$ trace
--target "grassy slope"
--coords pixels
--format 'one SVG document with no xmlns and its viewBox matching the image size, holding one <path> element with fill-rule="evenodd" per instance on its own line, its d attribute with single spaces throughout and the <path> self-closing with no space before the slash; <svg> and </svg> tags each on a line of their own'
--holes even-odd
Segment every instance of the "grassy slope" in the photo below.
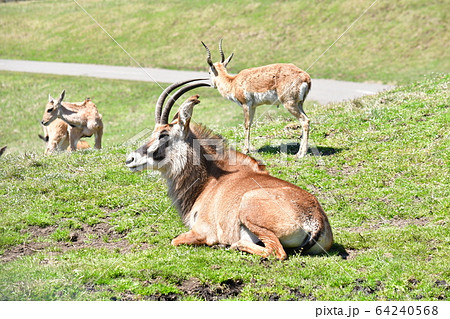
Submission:
<svg viewBox="0 0 450 319">
<path fill-rule="evenodd" d="M 78 2 L 143 66 L 161 67 L 179 69 L 206 70 L 205 53 L 200 40 L 207 41 L 216 60 L 218 38 L 224 37 L 225 54 L 235 53 L 235 57 L 230 66 L 232 73 L 244 68 L 278 62 L 292 62 L 304 69 L 308 68 L 347 28 L 371 4 L 373 0 L 323 1 L 314 3 L 294 1 L 218 1 L 213 3 L 203 0 L 187 1 L 110 1 L 84 0 Z M 431 72 L 448 72 L 450 68 L 448 51 L 443 43 L 449 43 L 447 8 L 445 2 L 417 0 L 385 1 L 380 0 L 308 71 L 315 78 L 329 78 L 362 81 L 379 81 L 390 83 L 407 83 Z M 124 65 L 136 65 L 74 2 L 37 1 L 33 2 L 6 3 L 0 6 L 0 57 L 5 58 Z"/>
<path fill-rule="evenodd" d="M 166 186 L 156 175 L 130 173 L 123 164 L 126 153 L 134 147 L 121 144 L 132 135 L 151 125 L 151 120 L 152 108 L 147 101 L 155 101 L 160 89 L 147 84 L 101 80 L 83 81 L 76 78 L 0 73 L 2 86 L 0 108 L 3 117 L 14 111 L 14 124 L 0 120 L 0 137 L 11 145 L 11 151 L 0 158 L 0 253 L 4 256 L 0 266 L 0 299 L 29 300 L 55 299 L 73 300 L 146 299 L 168 298 L 195 299 L 222 298 L 252 300 L 258 299 L 381 300 L 448 299 L 450 275 L 448 271 L 449 219 L 449 144 L 448 137 L 449 107 L 449 76 L 428 77 L 420 82 L 372 97 L 321 107 L 308 106 L 312 125 L 311 142 L 323 156 L 310 156 L 296 163 L 291 156 L 275 151 L 280 142 L 294 139 L 298 132 L 284 128 L 293 119 L 281 109 L 263 116 L 253 133 L 263 151 L 255 155 L 266 162 L 271 173 L 303 187 L 316 195 L 328 214 L 335 234 L 336 243 L 329 256 L 316 257 L 293 255 L 287 261 L 263 260 L 258 257 L 233 251 L 203 247 L 172 247 L 169 240 L 185 230 L 166 195 Z M 34 136 L 41 130 L 31 119 L 40 115 L 47 92 L 58 92 L 64 85 L 69 97 L 78 100 L 82 98 L 69 93 L 81 85 L 96 101 L 107 125 L 104 150 L 42 156 L 43 147 Z M 242 144 L 242 130 L 233 127 L 242 120 L 237 106 L 229 123 L 220 123 L 218 117 L 211 116 L 207 123 L 234 143 Z M 206 89 L 201 91 L 202 102 L 195 111 L 194 118 L 207 118 L 230 104 Z M 24 256 L 6 261 L 5 256 L 22 251 Z M 10 134 L 11 126 L 18 130 Z"/>
</svg>

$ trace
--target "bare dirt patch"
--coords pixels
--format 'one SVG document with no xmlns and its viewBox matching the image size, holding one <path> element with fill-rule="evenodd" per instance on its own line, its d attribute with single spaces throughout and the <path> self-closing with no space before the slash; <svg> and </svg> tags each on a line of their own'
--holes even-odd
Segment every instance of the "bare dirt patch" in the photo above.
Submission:
<svg viewBox="0 0 450 319">
<path fill-rule="evenodd" d="M 201 282 L 198 278 L 189 278 L 191 279 L 181 281 L 175 287 L 181 292 L 161 293 L 157 293 L 150 295 L 144 295 L 136 294 L 130 291 L 126 291 L 118 294 L 110 298 L 111 300 L 116 301 L 118 300 L 123 301 L 147 300 L 154 301 L 176 301 L 181 300 L 185 297 L 192 296 L 207 301 L 215 301 L 238 296 L 241 292 L 244 286 L 244 282 L 240 279 L 229 279 L 217 284 L 213 284 Z M 106 291 L 111 293 L 115 292 L 110 288 L 105 288 L 99 285 L 87 284 L 86 289 L 90 292 Z M 160 277 L 153 280 L 146 281 L 142 283 L 144 287 L 155 282 L 164 283 L 166 282 Z"/>
<path fill-rule="evenodd" d="M 382 282 L 378 280 L 374 285 L 368 285 L 366 281 L 366 279 L 360 278 L 359 278 L 354 281 L 355 285 L 352 291 L 352 293 L 356 293 L 360 292 L 369 295 L 373 294 L 382 289 Z"/>
<path fill-rule="evenodd" d="M 45 251 L 50 249 L 55 251 L 62 252 L 79 249 L 92 248 L 113 250 L 117 252 L 128 253 L 137 246 L 125 239 L 127 233 L 120 233 L 114 230 L 110 224 L 104 222 L 99 224 L 91 225 L 83 224 L 81 228 L 71 231 L 68 241 L 61 242 L 59 241 L 48 240 L 50 235 L 52 235 L 57 228 L 57 226 L 40 227 L 36 226 L 32 226 L 22 232 L 29 233 L 29 240 L 22 244 L 8 248 L 0 257 L 0 262 L 9 262 L 21 257 L 26 256 Z M 140 244 L 142 250 L 148 248 L 148 244 Z"/>
<path fill-rule="evenodd" d="M 202 298 L 207 301 L 213 301 L 227 298 L 232 297 L 239 295 L 244 285 L 243 281 L 239 280 L 229 279 L 223 282 L 218 285 L 211 285 L 206 283 L 202 283 L 199 279 L 195 278 L 191 278 L 191 279 L 184 281 L 178 288 L 186 294 L 191 295 Z"/>
</svg>

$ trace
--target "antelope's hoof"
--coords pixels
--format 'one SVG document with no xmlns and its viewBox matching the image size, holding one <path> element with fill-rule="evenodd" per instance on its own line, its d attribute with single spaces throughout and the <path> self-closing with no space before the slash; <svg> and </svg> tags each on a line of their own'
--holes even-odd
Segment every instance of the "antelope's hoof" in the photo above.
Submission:
<svg viewBox="0 0 450 319">
<path fill-rule="evenodd" d="M 239 250 L 238 243 L 236 242 L 237 243 L 233 243 L 229 248 L 232 250 Z"/>
<path fill-rule="evenodd" d="M 257 152 L 257 150 L 254 146 L 250 146 L 250 148 L 248 148 L 244 147 L 242 151 L 242 153 L 246 154 L 253 153 Z"/>
</svg>

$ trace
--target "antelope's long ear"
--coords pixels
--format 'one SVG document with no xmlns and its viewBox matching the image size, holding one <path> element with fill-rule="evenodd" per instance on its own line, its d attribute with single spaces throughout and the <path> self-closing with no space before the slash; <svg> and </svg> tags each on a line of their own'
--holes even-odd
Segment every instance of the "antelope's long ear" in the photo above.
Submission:
<svg viewBox="0 0 450 319">
<path fill-rule="evenodd" d="M 58 104 L 62 102 L 65 96 L 65 91 L 64 89 L 61 93 L 59 98 L 58 99 Z"/>
<path fill-rule="evenodd" d="M 39 134 L 38 133 L 39 138 L 46 142 L 48 142 L 49 138 L 50 137 L 46 136 L 45 137 Z"/>
<path fill-rule="evenodd" d="M 227 65 L 231 60 L 233 57 L 234 53 L 232 53 L 224 62 L 223 64 L 225 68 L 226 66 L 227 68 Z"/>
<path fill-rule="evenodd" d="M 189 126 L 193 111 L 193 107 L 201 101 L 198 100 L 199 96 L 200 95 L 194 95 L 189 98 L 181 105 L 179 110 L 177 114 L 178 114 L 178 122 L 180 126 L 182 126 L 184 132 L 187 132 Z"/>
<path fill-rule="evenodd" d="M 48 101 L 49 103 L 53 103 L 54 100 L 50 95 L 49 93 L 48 97 Z"/>
</svg>

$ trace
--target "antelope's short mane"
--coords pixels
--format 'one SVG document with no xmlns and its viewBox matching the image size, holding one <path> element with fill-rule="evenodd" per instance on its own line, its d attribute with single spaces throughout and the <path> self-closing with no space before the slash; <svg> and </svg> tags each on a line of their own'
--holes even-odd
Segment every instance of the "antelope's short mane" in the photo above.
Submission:
<svg viewBox="0 0 450 319">
<path fill-rule="evenodd" d="M 70 108 L 71 109 L 76 109 L 78 110 L 87 107 L 87 106 L 92 107 L 96 107 L 94 103 L 92 102 L 90 98 L 86 98 L 83 102 L 63 102 L 63 105 Z"/>
<path fill-rule="evenodd" d="M 234 159 L 235 165 L 242 166 L 246 166 L 250 168 L 256 172 L 263 172 L 267 173 L 265 165 L 253 158 L 240 152 L 235 150 L 229 146 L 228 142 L 225 138 L 220 135 L 215 133 L 210 129 L 201 124 L 191 123 L 190 128 L 196 139 L 218 139 L 223 142 L 224 156 L 223 160 Z"/>
</svg>

